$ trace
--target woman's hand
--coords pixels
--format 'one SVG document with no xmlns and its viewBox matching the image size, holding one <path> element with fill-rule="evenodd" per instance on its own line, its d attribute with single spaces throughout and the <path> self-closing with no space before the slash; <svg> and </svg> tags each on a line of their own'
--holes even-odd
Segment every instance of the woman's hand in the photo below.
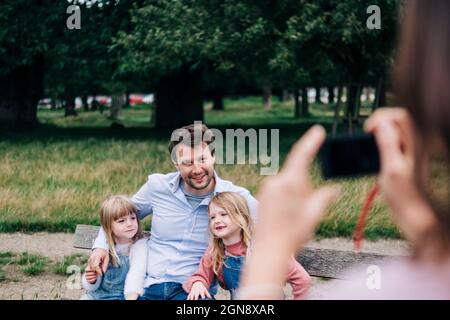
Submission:
<svg viewBox="0 0 450 320">
<path fill-rule="evenodd" d="M 257 228 L 259 241 L 266 239 L 275 243 L 282 241 L 291 254 L 307 242 L 313 236 L 314 231 L 326 209 L 337 197 L 339 191 L 337 187 L 326 186 L 315 190 L 312 185 L 309 173 L 310 166 L 325 138 L 325 130 L 320 126 L 315 126 L 304 134 L 301 138 L 293 147 L 288 156 L 282 169 L 279 174 L 266 180 L 263 185 L 258 196 L 260 201 Z"/>
<path fill-rule="evenodd" d="M 238 292 L 239 299 L 282 299 L 286 273 L 293 253 L 306 243 L 312 236 L 327 207 L 336 199 L 339 192 L 338 188 L 328 186 L 317 189 L 313 188 L 309 175 L 310 166 L 325 138 L 325 130 L 320 126 L 315 126 L 304 134 L 298 142 L 294 145 L 279 174 L 266 180 L 261 189 L 259 195 L 258 220 L 256 225 L 254 245 L 244 267 L 242 284 Z"/>
<path fill-rule="evenodd" d="M 436 224 L 435 219 L 430 207 L 417 187 L 416 173 L 424 177 L 427 173 L 421 171 L 425 168 L 416 165 L 415 136 L 413 124 L 406 110 L 399 108 L 384 108 L 378 110 L 365 122 L 365 130 L 374 134 L 380 151 L 381 171 L 378 178 L 378 182 L 384 198 L 391 210 L 395 222 L 409 240 L 416 245 L 420 244 L 425 236 Z M 426 157 L 425 153 L 420 156 Z"/>
<path fill-rule="evenodd" d="M 205 299 L 207 297 L 211 299 L 212 298 L 208 290 L 201 281 L 196 281 L 192 286 L 189 294 L 187 298 L 187 300 L 197 300 L 201 297 L 203 299 Z"/>
</svg>

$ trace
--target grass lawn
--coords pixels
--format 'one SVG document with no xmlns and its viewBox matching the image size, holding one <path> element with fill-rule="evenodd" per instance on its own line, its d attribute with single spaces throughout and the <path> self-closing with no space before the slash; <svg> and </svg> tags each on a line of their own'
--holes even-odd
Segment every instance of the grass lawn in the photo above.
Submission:
<svg viewBox="0 0 450 320">
<path fill-rule="evenodd" d="M 151 107 L 139 106 L 121 111 L 120 122 L 126 127 L 122 129 L 110 129 L 111 121 L 106 118 L 108 110 L 102 115 L 98 112 L 80 112 L 77 117 L 63 118 L 63 110 L 42 110 L 37 113 L 42 126 L 35 131 L 7 133 L 0 136 L 0 232 L 31 231 L 73 231 L 77 223 L 98 224 L 98 213 L 100 204 L 105 197 L 111 194 L 134 194 L 145 182 L 148 174 L 157 172 L 164 173 L 174 171 L 166 148 L 170 135 L 153 131 L 150 126 Z M 316 123 L 322 123 L 329 131 L 332 121 L 332 107 L 327 105 L 311 105 L 311 117 L 300 119 L 293 119 L 293 101 L 281 103 L 275 99 L 273 109 L 267 112 L 262 109 L 261 97 L 225 100 L 225 111 L 211 111 L 211 103 L 205 103 L 205 122 L 210 127 L 222 129 L 229 128 L 278 128 L 280 132 L 280 159 L 281 163 L 292 144 L 307 128 Z M 351 236 L 360 207 L 368 191 L 374 182 L 372 177 L 341 181 L 343 193 L 340 199 L 329 211 L 319 230 L 320 236 Z M 263 179 L 258 165 L 217 165 L 216 169 L 221 177 L 249 189 L 255 195 Z M 370 238 L 399 237 L 399 233 L 393 225 L 383 202 L 377 198 L 367 223 L 366 236 Z M 316 185 L 323 184 L 316 164 L 311 172 Z M 362 108 L 362 114 L 369 114 L 369 108 Z"/>
</svg>

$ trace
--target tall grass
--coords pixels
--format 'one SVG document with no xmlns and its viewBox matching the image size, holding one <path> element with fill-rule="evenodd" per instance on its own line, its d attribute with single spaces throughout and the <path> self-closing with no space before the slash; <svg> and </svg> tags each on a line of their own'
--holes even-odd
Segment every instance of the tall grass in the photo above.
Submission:
<svg viewBox="0 0 450 320">
<path fill-rule="evenodd" d="M 111 121 L 97 112 L 82 112 L 76 117 L 64 118 L 61 110 L 40 110 L 38 115 L 43 126 L 35 131 L 6 133 L 0 137 L 0 232 L 31 231 L 73 231 L 77 223 L 98 224 L 99 204 L 110 194 L 133 194 L 145 183 L 148 175 L 155 172 L 164 173 L 175 171 L 166 148 L 170 134 L 156 132 L 150 128 L 150 109 L 145 107 L 123 110 L 119 120 L 126 128 L 121 130 L 109 128 Z M 281 163 L 293 143 L 311 124 L 322 123 L 328 129 L 332 122 L 332 108 L 326 105 L 312 105 L 310 118 L 293 119 L 293 102 L 281 103 L 275 102 L 272 110 L 265 113 L 258 98 L 239 100 L 225 100 L 225 111 L 211 111 L 211 104 L 206 104 L 205 120 L 209 127 L 280 128 L 280 157 Z M 339 201 L 330 209 L 319 230 L 319 236 L 351 236 L 360 207 L 369 189 L 374 182 L 370 177 L 342 181 L 343 193 Z M 255 195 L 263 179 L 258 165 L 217 165 L 216 169 L 221 177 L 249 189 Z M 382 201 L 377 200 L 367 223 L 366 235 L 371 238 L 384 237 L 400 237 Z M 315 185 L 323 185 L 318 168 L 315 164 L 312 173 Z M 368 113 L 368 109 L 362 109 L 363 113 Z"/>
</svg>

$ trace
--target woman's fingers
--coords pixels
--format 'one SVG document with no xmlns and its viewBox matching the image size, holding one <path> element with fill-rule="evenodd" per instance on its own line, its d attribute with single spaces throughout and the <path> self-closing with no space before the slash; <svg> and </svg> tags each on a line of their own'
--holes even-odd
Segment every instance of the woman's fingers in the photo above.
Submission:
<svg viewBox="0 0 450 320">
<path fill-rule="evenodd" d="M 379 149 L 381 161 L 381 168 L 382 174 L 390 174 L 402 169 L 405 164 L 405 157 L 402 151 L 400 138 L 399 131 L 392 122 L 384 121 L 379 124 L 375 132 L 375 136 Z"/>
<path fill-rule="evenodd" d="M 396 107 L 398 108 L 385 108 L 377 110 L 366 122 L 364 126 L 367 132 L 376 133 L 382 123 L 387 122 L 391 122 L 398 128 L 401 148 L 406 157 L 410 159 L 414 159 L 414 148 L 415 144 L 414 137 L 414 128 L 413 123 L 409 115 L 405 109 Z"/>
<path fill-rule="evenodd" d="M 364 129 L 369 132 L 373 132 L 375 128 L 379 125 L 379 123 L 387 120 L 395 122 L 399 124 L 410 126 L 412 125 L 409 115 L 405 109 L 398 107 L 393 108 L 385 108 L 379 109 L 372 114 L 367 120 L 364 125 Z"/>
</svg>

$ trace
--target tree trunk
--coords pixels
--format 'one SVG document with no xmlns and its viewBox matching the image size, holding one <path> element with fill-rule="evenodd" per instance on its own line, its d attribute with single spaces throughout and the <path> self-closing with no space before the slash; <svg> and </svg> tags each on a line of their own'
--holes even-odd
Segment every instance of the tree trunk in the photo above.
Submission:
<svg viewBox="0 0 450 320">
<path fill-rule="evenodd" d="M 77 116 L 77 113 L 75 109 L 75 97 L 73 94 L 67 93 L 65 95 L 65 117 L 72 116 Z"/>
<path fill-rule="evenodd" d="M 347 105 L 346 112 L 345 116 L 348 118 L 353 118 L 355 114 L 356 108 L 356 99 L 358 89 L 358 85 L 353 83 L 348 86 L 347 101 Z"/>
<path fill-rule="evenodd" d="M 203 108 L 202 85 L 202 73 L 200 70 L 190 71 L 187 67 L 183 67 L 182 69 L 175 73 L 161 77 L 156 88 L 154 116 L 152 118 L 155 128 L 159 129 L 172 130 L 186 125 L 191 124 L 195 121 L 203 121 Z"/>
<path fill-rule="evenodd" d="M 299 90 L 300 89 L 296 88 L 294 90 L 294 99 L 295 107 L 294 114 L 294 118 L 299 118 L 300 116 L 300 109 L 299 94 Z"/>
<path fill-rule="evenodd" d="M 338 94 L 336 103 L 334 107 L 334 114 L 332 130 L 332 136 L 335 137 L 337 132 L 337 128 L 340 118 L 341 105 L 342 105 L 341 101 L 343 92 L 343 86 L 341 85 L 339 85 L 338 90 Z"/>
<path fill-rule="evenodd" d="M 56 97 L 52 97 L 51 100 L 51 110 L 56 110 L 57 108 L 57 104 Z"/>
<path fill-rule="evenodd" d="M 120 111 L 122 108 L 124 104 L 126 99 L 124 94 L 118 94 L 116 93 L 112 95 L 111 99 L 111 103 L 110 114 L 109 119 L 116 121 L 118 118 Z"/>
<path fill-rule="evenodd" d="M 84 111 L 87 111 L 85 112 L 89 111 L 88 97 L 85 95 L 83 95 L 82 98 L 82 103 Z"/>
<path fill-rule="evenodd" d="M 357 88 L 355 106 L 355 114 L 353 119 L 356 120 L 358 120 L 360 116 L 361 102 L 361 96 L 363 85 L 361 84 L 359 84 Z"/>
<path fill-rule="evenodd" d="M 289 91 L 287 89 L 283 89 L 282 92 L 282 99 L 283 103 L 284 101 L 288 101 L 290 98 Z"/>
<path fill-rule="evenodd" d="M 315 91 L 315 103 L 320 104 L 322 104 L 320 97 L 321 99 L 321 88 L 320 86 L 316 86 L 315 89 L 316 93 Z"/>
<path fill-rule="evenodd" d="M 96 99 L 96 95 L 93 95 L 91 103 L 90 110 L 95 111 L 97 111 L 99 106 L 99 102 Z"/>
<path fill-rule="evenodd" d="M 303 87 L 302 90 L 302 96 L 301 111 L 300 115 L 303 117 L 305 117 L 309 116 L 309 107 L 308 96 L 308 92 L 307 87 Z"/>
<path fill-rule="evenodd" d="M 130 100 L 130 92 L 127 90 L 125 94 L 125 99 L 124 108 L 129 108 L 131 107 Z"/>
<path fill-rule="evenodd" d="M 8 74 L 0 77 L 0 125 L 9 128 L 31 128 L 38 126 L 37 111 L 37 104 L 43 93 L 43 73 L 44 61 L 43 57 L 39 56 L 34 59 L 32 64 L 15 69 Z"/>
<path fill-rule="evenodd" d="M 272 107 L 272 90 L 270 86 L 264 86 L 263 89 L 263 98 L 264 110 L 270 110 Z"/>
<path fill-rule="evenodd" d="M 223 98 L 224 96 L 223 92 L 219 89 L 213 91 L 213 106 L 212 110 L 216 111 L 220 111 L 224 110 Z"/>
<path fill-rule="evenodd" d="M 375 94 L 375 98 L 372 107 L 372 111 L 374 111 L 378 108 L 387 105 L 386 96 L 386 90 L 385 81 L 383 77 L 380 77 L 377 86 Z"/>
<path fill-rule="evenodd" d="M 354 83 L 350 83 L 348 87 L 347 100 L 346 116 L 348 123 L 348 130 L 350 134 L 353 134 L 353 122 L 357 109 L 357 97 L 359 90 L 359 84 Z"/>
<path fill-rule="evenodd" d="M 329 86 L 327 87 L 328 93 L 328 102 L 329 104 L 334 103 L 335 97 L 334 90 L 334 86 Z"/>
</svg>

